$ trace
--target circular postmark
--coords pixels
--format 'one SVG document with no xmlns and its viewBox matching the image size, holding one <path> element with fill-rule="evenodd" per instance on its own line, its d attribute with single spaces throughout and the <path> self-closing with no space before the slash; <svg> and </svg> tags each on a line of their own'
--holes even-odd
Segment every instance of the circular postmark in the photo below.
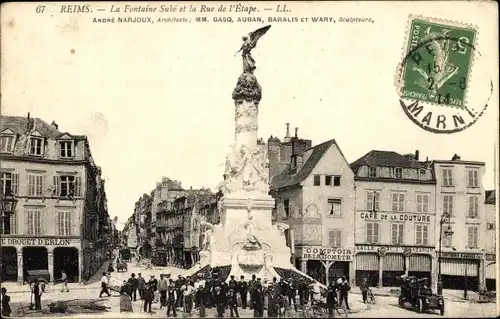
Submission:
<svg viewBox="0 0 500 319">
<path fill-rule="evenodd" d="M 462 131 L 477 122 L 485 111 L 493 92 L 492 80 L 488 76 L 488 65 L 475 45 L 477 41 L 477 30 L 472 26 L 452 24 L 445 24 L 422 18 L 412 18 L 407 36 L 408 39 L 403 61 L 398 65 L 395 82 L 400 98 L 400 106 L 411 121 L 423 129 L 435 133 L 443 133 L 448 134 Z"/>
</svg>

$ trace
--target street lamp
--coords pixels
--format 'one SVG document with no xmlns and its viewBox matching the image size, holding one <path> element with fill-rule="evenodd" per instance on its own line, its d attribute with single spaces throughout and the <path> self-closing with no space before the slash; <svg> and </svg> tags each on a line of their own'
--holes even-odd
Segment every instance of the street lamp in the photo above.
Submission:
<svg viewBox="0 0 500 319">
<path fill-rule="evenodd" d="M 451 228 L 450 223 L 450 215 L 446 212 L 442 214 L 440 222 L 439 235 L 440 233 L 439 239 L 439 243 L 438 270 L 438 278 L 437 291 L 438 295 L 442 295 L 442 289 L 443 283 L 442 285 L 441 267 L 442 259 L 441 255 L 442 251 L 442 246 L 443 228 L 443 224 L 448 223 L 448 228 L 444 231 L 444 235 L 448 238 L 452 236 L 454 232 Z"/>
<path fill-rule="evenodd" d="M 9 228 L 9 234 L 10 232 L 10 227 L 5 226 L 7 225 L 10 226 L 10 218 L 6 219 L 7 218 L 15 212 L 15 209 L 17 204 L 17 200 L 11 191 L 7 191 L 6 194 L 2 195 L 1 198 L 0 204 L 1 214 L 2 230 L 4 233 L 6 228 Z M 6 220 L 9 222 L 9 223 L 6 223 Z"/>
</svg>

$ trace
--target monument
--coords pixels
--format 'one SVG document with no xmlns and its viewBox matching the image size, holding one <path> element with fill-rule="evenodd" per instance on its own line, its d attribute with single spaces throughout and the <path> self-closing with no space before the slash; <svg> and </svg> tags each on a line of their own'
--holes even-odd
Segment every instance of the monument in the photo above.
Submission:
<svg viewBox="0 0 500 319">
<path fill-rule="evenodd" d="M 285 231 L 289 225 L 279 223 L 272 224 L 272 211 L 276 203 L 269 193 L 269 174 L 267 154 L 266 150 L 258 145 L 258 119 L 259 103 L 262 97 L 262 89 L 254 74 L 256 68 L 251 53 L 260 38 L 269 30 L 270 26 L 266 26 L 255 31 L 243 38 L 244 43 L 237 53 L 241 51 L 243 63 L 243 72 L 239 77 L 232 95 L 235 106 L 235 141 L 230 147 L 227 155 L 223 185 L 223 197 L 219 204 L 219 208 L 221 220 L 220 224 L 213 225 L 204 221 L 200 221 L 200 227 L 204 229 L 199 264 L 187 271 L 185 275 L 193 276 L 205 269 L 220 268 L 227 269 L 220 278 L 227 281 L 232 274 L 238 279 L 243 274 L 247 280 L 253 275 L 270 281 L 274 276 L 279 279 L 283 276 L 304 277 L 312 283 L 313 279 L 297 270 L 290 261 L 291 253 L 290 249 L 286 244 Z"/>
</svg>

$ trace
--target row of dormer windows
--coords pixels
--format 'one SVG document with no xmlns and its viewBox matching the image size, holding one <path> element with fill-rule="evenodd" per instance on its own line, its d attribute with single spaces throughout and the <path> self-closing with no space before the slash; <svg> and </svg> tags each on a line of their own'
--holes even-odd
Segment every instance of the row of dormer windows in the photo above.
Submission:
<svg viewBox="0 0 500 319">
<path fill-rule="evenodd" d="M 371 167 L 368 167 L 368 177 L 373 178 L 381 177 L 378 173 L 377 167 L 373 166 L 369 166 Z M 393 178 L 398 179 L 404 179 L 403 172 L 403 168 L 398 167 L 394 169 L 394 171 Z M 427 170 L 425 169 L 418 169 L 417 172 L 418 179 L 421 180 L 426 178 Z"/>
<path fill-rule="evenodd" d="M 58 142 L 58 149 L 60 158 L 73 158 L 75 154 L 74 149 L 74 140 L 62 140 Z M 38 156 L 44 156 L 44 139 L 40 137 L 30 137 L 29 142 L 29 155 Z M 15 136 L 5 135 L 0 137 L 0 153 L 13 153 L 15 145 Z"/>
</svg>

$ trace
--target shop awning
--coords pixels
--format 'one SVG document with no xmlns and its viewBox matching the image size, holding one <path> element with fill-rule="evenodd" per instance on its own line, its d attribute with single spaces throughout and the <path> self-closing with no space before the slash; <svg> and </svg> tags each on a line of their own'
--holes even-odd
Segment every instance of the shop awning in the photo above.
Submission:
<svg viewBox="0 0 500 319">
<path fill-rule="evenodd" d="M 379 258 L 378 254 L 374 253 L 358 253 L 356 256 L 356 269 L 358 270 L 377 271 L 379 268 Z"/>
<path fill-rule="evenodd" d="M 409 262 L 408 269 L 409 271 L 422 272 L 432 272 L 431 257 L 427 255 L 411 255 L 409 258 Z"/>
<path fill-rule="evenodd" d="M 399 254 L 390 253 L 386 254 L 383 260 L 383 271 L 404 271 L 404 258 L 403 254 Z"/>
<path fill-rule="evenodd" d="M 466 275 L 470 277 L 478 276 L 479 260 L 460 259 L 446 258 L 442 258 L 441 265 L 441 272 L 443 275 L 462 276 Z"/>
</svg>

